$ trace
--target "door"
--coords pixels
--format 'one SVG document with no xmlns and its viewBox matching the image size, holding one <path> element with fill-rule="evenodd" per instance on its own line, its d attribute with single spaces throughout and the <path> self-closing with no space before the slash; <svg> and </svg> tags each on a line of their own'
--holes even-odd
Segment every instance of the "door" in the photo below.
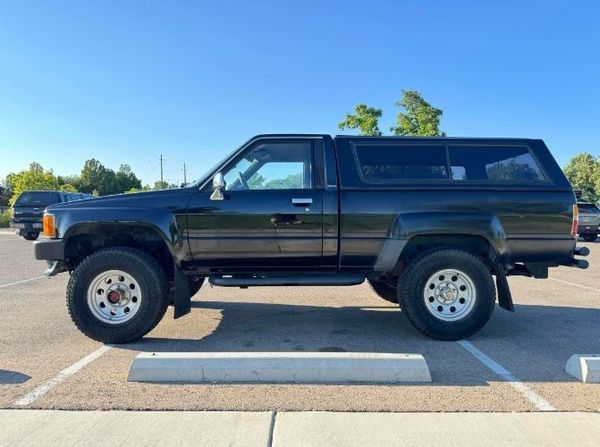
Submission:
<svg viewBox="0 0 600 447">
<path fill-rule="evenodd" d="M 268 138 L 257 140 L 221 168 L 225 183 L 223 200 L 211 200 L 212 187 L 211 183 L 192 198 L 188 212 L 189 240 L 191 252 L 195 264 L 216 269 L 222 268 L 283 269 L 320 267 L 322 254 L 323 200 L 322 177 L 317 171 L 322 169 L 322 163 L 314 163 L 322 147 L 316 139 L 279 139 Z"/>
</svg>

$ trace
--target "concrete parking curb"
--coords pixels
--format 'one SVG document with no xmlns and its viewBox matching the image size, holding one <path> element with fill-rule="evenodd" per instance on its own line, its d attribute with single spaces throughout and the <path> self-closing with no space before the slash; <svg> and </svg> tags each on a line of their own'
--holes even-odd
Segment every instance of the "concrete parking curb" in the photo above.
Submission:
<svg viewBox="0 0 600 447">
<path fill-rule="evenodd" d="M 600 354 L 573 354 L 568 360 L 565 369 L 567 373 L 575 377 L 579 380 L 586 383 L 600 383 Z"/>
<path fill-rule="evenodd" d="M 140 382 L 195 383 L 377 383 L 398 383 L 431 382 L 431 376 L 426 361 L 421 354 L 367 353 L 279 352 L 244 352 L 184 353 L 172 352 L 170 353 L 140 353 L 132 362 L 128 380 Z"/>
</svg>

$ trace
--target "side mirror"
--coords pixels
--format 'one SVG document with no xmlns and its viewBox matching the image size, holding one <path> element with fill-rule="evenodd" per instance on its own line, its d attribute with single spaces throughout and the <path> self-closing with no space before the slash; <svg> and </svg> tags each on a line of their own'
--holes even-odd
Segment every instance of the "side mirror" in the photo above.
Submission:
<svg viewBox="0 0 600 447">
<path fill-rule="evenodd" d="M 223 190 L 225 189 L 226 185 L 222 173 L 218 171 L 213 178 L 212 187 L 213 185 L 213 192 L 210 197 L 210 200 L 224 200 Z"/>
</svg>

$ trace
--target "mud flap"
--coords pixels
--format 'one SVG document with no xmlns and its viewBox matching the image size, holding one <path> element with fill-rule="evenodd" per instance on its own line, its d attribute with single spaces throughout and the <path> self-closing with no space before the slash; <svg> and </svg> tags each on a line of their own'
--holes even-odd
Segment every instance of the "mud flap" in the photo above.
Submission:
<svg viewBox="0 0 600 447">
<path fill-rule="evenodd" d="M 179 318 L 189 313 L 191 309 L 191 297 L 187 278 L 184 272 L 176 267 L 174 269 L 175 288 L 174 299 L 174 319 Z"/>
<path fill-rule="evenodd" d="M 514 312 L 514 307 L 512 297 L 506 275 L 501 266 L 497 266 L 496 271 L 496 283 L 498 294 L 498 302 L 500 307 L 504 309 L 509 311 Z"/>
</svg>

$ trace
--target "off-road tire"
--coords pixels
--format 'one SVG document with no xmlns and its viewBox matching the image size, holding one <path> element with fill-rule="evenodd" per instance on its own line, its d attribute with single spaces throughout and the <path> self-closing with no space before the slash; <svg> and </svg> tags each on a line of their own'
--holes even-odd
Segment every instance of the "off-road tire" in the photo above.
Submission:
<svg viewBox="0 0 600 447">
<path fill-rule="evenodd" d="M 378 296 L 391 303 L 398 304 L 397 288 L 382 281 L 367 279 L 372 289 Z"/>
<path fill-rule="evenodd" d="M 66 296 L 68 310 L 72 320 L 80 331 L 89 337 L 100 342 L 115 344 L 126 343 L 142 337 L 149 332 L 160 322 L 168 306 L 168 299 L 167 282 L 163 271 L 155 260 L 146 253 L 136 249 L 124 247 L 120 248 L 107 248 L 94 253 L 83 260 L 70 276 Z M 120 324 L 110 324 L 103 322 L 94 316 L 88 305 L 87 294 L 90 283 L 95 277 L 103 272 L 116 269 L 126 272 L 135 278 L 139 284 L 142 294 L 139 311 L 129 320 Z"/>
<path fill-rule="evenodd" d="M 480 258 L 462 250 L 450 249 L 442 249 L 426 253 L 412 261 L 401 274 L 398 285 L 398 300 L 403 312 L 416 329 L 425 335 L 435 339 L 448 341 L 464 339 L 474 334 L 484 327 L 491 317 L 495 307 L 496 292 L 492 276 L 488 266 Z M 426 283 L 432 274 L 444 269 L 457 269 L 468 275 L 475 287 L 475 302 L 471 310 L 458 321 L 445 321 L 436 317 L 428 310 L 424 297 L 424 289 L 429 286 Z"/>
</svg>

